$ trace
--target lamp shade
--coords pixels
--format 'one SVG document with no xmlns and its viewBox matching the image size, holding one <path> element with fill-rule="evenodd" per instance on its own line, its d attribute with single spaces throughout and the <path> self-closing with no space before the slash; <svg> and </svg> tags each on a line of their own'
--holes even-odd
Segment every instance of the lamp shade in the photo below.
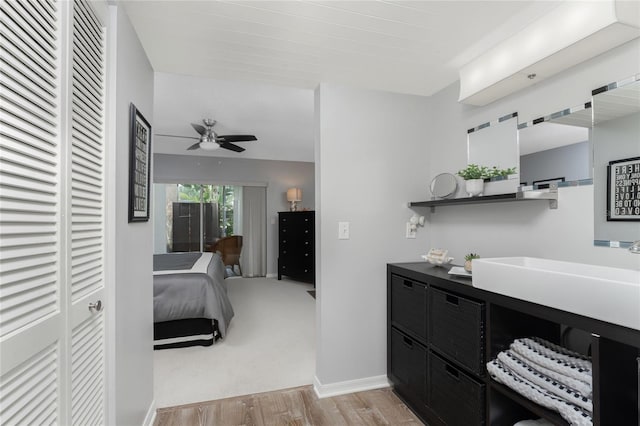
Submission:
<svg viewBox="0 0 640 426">
<path fill-rule="evenodd" d="M 287 190 L 287 201 L 302 201 L 302 190 L 299 188 L 291 188 Z"/>
</svg>

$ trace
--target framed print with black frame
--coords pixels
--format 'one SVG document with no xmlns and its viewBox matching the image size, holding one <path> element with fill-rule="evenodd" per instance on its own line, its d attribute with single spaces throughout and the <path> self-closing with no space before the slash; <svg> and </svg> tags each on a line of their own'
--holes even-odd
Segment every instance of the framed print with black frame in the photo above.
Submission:
<svg viewBox="0 0 640 426">
<path fill-rule="evenodd" d="M 133 103 L 130 104 L 130 130 L 129 134 L 130 150 L 129 191 L 129 209 L 128 222 L 148 221 L 150 217 L 149 211 L 150 203 L 150 173 L 151 151 L 151 126 L 143 116 L 137 109 Z"/>
<path fill-rule="evenodd" d="M 640 221 L 640 157 L 635 157 L 620 160 L 610 161 L 607 167 L 607 221 Z"/>
</svg>

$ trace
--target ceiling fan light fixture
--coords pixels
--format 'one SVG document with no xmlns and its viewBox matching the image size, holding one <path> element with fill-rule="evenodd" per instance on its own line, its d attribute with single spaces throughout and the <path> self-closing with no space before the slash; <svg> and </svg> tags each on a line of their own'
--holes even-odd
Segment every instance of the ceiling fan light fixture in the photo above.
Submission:
<svg viewBox="0 0 640 426">
<path fill-rule="evenodd" d="M 219 148 L 219 144 L 213 141 L 202 141 L 201 143 L 200 141 L 199 147 L 204 150 L 210 151 L 215 150 Z"/>
</svg>

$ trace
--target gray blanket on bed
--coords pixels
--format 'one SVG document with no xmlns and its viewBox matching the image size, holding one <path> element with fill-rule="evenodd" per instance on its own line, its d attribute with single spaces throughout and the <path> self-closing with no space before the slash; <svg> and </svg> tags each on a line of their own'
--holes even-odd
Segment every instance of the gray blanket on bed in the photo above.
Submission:
<svg viewBox="0 0 640 426">
<path fill-rule="evenodd" d="M 178 270 L 188 270 L 192 268 L 196 262 L 202 255 L 202 253 L 196 252 L 189 252 L 185 253 L 172 253 L 168 255 L 164 254 L 153 255 L 153 271 Z"/>
<path fill-rule="evenodd" d="M 221 335 L 226 337 L 226 329 L 234 314 L 231 304 L 227 295 L 224 279 L 224 265 L 219 254 L 214 254 L 208 266 L 208 274 L 202 273 L 180 273 L 160 275 L 154 275 L 154 322 L 160 322 L 174 320 L 196 318 L 202 318 L 217 319 Z M 173 256 L 171 254 L 153 256 Z"/>
</svg>

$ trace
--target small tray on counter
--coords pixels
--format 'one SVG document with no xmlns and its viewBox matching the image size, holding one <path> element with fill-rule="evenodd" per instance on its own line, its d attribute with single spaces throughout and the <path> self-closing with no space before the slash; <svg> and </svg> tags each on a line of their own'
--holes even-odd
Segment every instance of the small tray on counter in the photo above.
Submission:
<svg viewBox="0 0 640 426">
<path fill-rule="evenodd" d="M 448 272 L 448 274 L 452 275 L 468 277 L 472 277 L 472 274 L 464 269 L 463 267 L 457 266 L 453 266 Z"/>
</svg>

